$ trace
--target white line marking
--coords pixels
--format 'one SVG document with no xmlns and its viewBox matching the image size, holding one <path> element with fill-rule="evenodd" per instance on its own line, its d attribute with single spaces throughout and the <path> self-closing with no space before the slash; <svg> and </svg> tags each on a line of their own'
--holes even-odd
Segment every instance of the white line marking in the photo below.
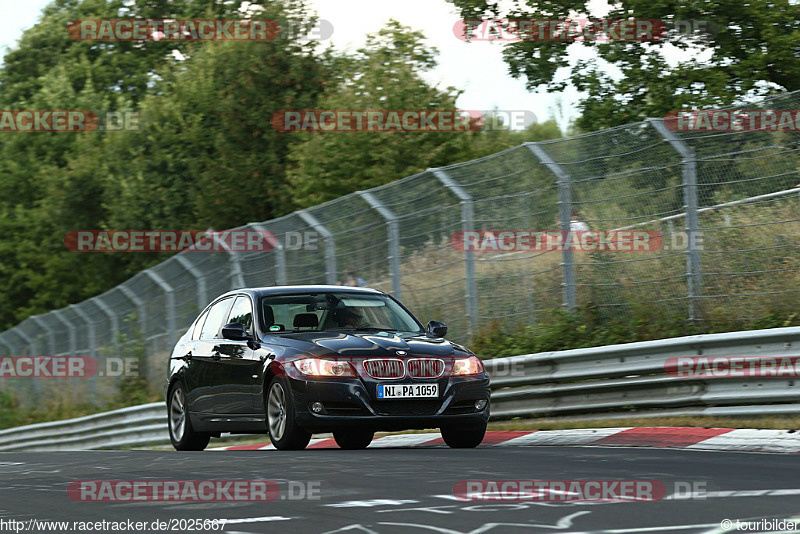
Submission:
<svg viewBox="0 0 800 534">
<path fill-rule="evenodd" d="M 412 447 L 416 445 L 420 445 L 429 441 L 440 438 L 442 434 L 436 433 L 427 433 L 423 434 L 406 434 L 390 435 L 379 438 L 373 441 L 368 448 L 406 447 Z"/>
<path fill-rule="evenodd" d="M 616 529 L 599 531 L 603 534 L 619 534 L 645 532 L 655 532 L 675 530 L 681 530 L 701 528 L 718 527 L 720 523 L 711 523 L 709 524 L 679 525 L 675 525 L 658 527 L 644 527 L 625 529 Z M 576 534 L 582 534 L 580 533 L 573 533 Z"/>
<path fill-rule="evenodd" d="M 433 531 L 442 534 L 481 534 L 491 531 L 496 527 L 519 527 L 539 529 L 543 528 L 557 530 L 564 530 L 572 527 L 572 520 L 583 515 L 592 513 L 588 511 L 579 511 L 559 519 L 555 525 L 549 525 L 532 523 L 528 524 L 514 523 L 486 523 L 481 526 L 466 533 L 450 529 L 421 524 L 386 522 L 379 522 L 380 525 L 403 526 Z"/>
<path fill-rule="evenodd" d="M 417 503 L 420 501 L 412 500 L 403 500 L 381 499 L 372 499 L 374 500 L 353 501 L 349 501 L 323 505 L 327 507 L 345 508 L 352 507 L 363 507 L 390 506 L 398 506 L 404 504 L 410 504 Z"/>
<path fill-rule="evenodd" d="M 365 527 L 359 524 L 353 524 L 331 531 L 327 531 L 322 534 L 333 534 L 341 532 L 354 531 L 359 531 L 368 534 L 380 534 L 375 531 L 371 529 Z"/>
<path fill-rule="evenodd" d="M 500 447 L 530 446 L 535 445 L 539 446 L 548 445 L 580 445 L 592 443 L 602 438 L 622 432 L 630 429 L 630 427 L 618 428 L 573 429 L 550 431 L 537 431 L 502 442 L 496 445 Z"/>
<path fill-rule="evenodd" d="M 294 519 L 290 517 L 278 516 L 264 516 L 266 517 L 251 518 L 229 519 L 225 519 L 225 525 L 232 524 L 254 523 L 261 522 L 265 522 L 284 521 Z"/>
</svg>

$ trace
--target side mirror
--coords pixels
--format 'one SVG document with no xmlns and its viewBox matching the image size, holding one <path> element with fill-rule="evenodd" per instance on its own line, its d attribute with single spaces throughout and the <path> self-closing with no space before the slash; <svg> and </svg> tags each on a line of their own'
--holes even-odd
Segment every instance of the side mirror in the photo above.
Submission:
<svg viewBox="0 0 800 534">
<path fill-rule="evenodd" d="M 247 328 L 242 322 L 235 322 L 225 325 L 222 329 L 222 335 L 224 339 L 239 341 L 243 341 L 251 339 L 251 337 L 247 330 Z"/>
<path fill-rule="evenodd" d="M 426 330 L 429 335 L 433 337 L 437 337 L 441 338 L 446 336 L 448 329 L 447 325 L 445 323 L 437 321 L 431 321 L 426 325 Z"/>
</svg>

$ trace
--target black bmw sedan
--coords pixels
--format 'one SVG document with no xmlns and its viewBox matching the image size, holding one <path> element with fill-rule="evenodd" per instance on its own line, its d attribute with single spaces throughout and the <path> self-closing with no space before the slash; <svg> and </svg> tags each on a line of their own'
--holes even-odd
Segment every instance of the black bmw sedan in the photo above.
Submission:
<svg viewBox="0 0 800 534">
<path fill-rule="evenodd" d="M 475 447 L 483 440 L 489 415 L 489 381 L 481 361 L 467 349 L 444 339 L 448 327 L 432 320 L 426 328 L 401 304 L 389 295 L 374 289 L 337 286 L 286 286 L 231 291 L 217 298 L 200 314 L 173 349 L 166 387 L 170 438 L 176 450 L 204 450 L 211 437 L 224 433 L 268 433 L 273 446 L 281 450 L 304 449 L 313 433 L 332 432 L 337 444 L 344 449 L 367 448 L 376 431 L 439 428 L 449 447 Z"/>
</svg>

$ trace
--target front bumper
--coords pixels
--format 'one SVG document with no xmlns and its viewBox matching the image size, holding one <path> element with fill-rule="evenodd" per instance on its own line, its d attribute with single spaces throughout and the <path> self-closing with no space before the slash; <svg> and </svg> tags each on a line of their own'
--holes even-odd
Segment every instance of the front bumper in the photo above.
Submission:
<svg viewBox="0 0 800 534">
<path fill-rule="evenodd" d="M 390 431 L 412 429 L 440 428 L 444 426 L 475 427 L 485 425 L 488 420 L 490 391 L 488 378 L 484 375 L 474 377 L 444 377 L 433 380 L 419 380 L 409 379 L 387 382 L 368 380 L 362 378 L 309 380 L 290 378 L 296 410 L 296 423 L 312 432 L 326 432 L 345 427 L 367 428 L 377 431 Z M 431 383 L 439 383 L 439 397 L 435 399 L 403 399 L 381 400 L 376 398 L 377 385 L 381 383 L 404 384 Z M 325 408 L 323 413 L 314 413 L 309 409 L 312 402 L 321 402 Z M 477 400 L 486 400 L 486 406 L 480 410 L 476 410 L 474 405 Z"/>
</svg>

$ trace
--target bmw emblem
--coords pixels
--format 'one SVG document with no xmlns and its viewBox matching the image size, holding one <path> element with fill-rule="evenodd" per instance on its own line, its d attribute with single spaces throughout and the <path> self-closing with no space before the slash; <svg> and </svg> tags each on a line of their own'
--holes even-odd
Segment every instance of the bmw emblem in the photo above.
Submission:
<svg viewBox="0 0 800 534">
<path fill-rule="evenodd" d="M 399 356 L 404 356 L 408 353 L 407 352 L 403 350 L 399 350 L 395 352 Z"/>
</svg>

